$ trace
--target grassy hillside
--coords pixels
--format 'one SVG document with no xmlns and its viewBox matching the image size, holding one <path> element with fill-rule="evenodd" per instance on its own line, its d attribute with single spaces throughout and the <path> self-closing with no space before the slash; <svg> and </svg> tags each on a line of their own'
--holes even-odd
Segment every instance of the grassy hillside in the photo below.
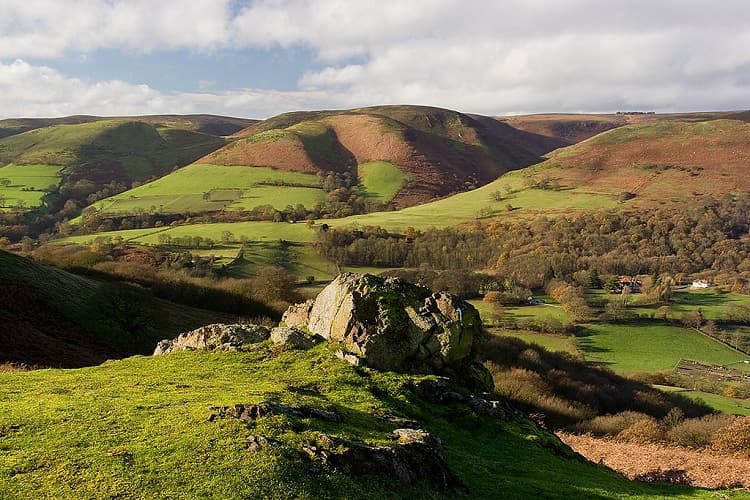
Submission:
<svg viewBox="0 0 750 500">
<path fill-rule="evenodd" d="M 118 117 L 130 121 L 137 121 L 163 127 L 177 128 L 221 136 L 230 135 L 258 121 L 255 120 L 211 115 L 147 115 L 149 116 Z M 104 117 L 78 115 L 74 116 L 55 118 L 17 118 L 0 120 L 0 138 L 25 132 L 31 130 L 59 125 L 81 124 L 116 119 Z"/>
<path fill-rule="evenodd" d="M 286 170 L 313 173 L 319 171 L 353 172 L 354 167 L 378 161 L 384 161 L 396 166 L 402 173 L 403 179 L 386 185 L 383 192 L 373 190 L 381 187 L 378 182 L 365 187 L 372 196 L 385 200 L 392 199 L 395 206 L 400 207 L 412 205 L 491 182 L 504 172 L 531 164 L 539 160 L 538 154 L 528 150 L 523 138 L 529 135 L 487 117 L 473 116 L 442 109 L 417 106 L 383 106 L 341 111 L 328 111 L 287 113 L 253 125 L 235 135 L 240 139 L 204 158 L 201 162 L 226 165 L 266 166 Z"/>
<path fill-rule="evenodd" d="M 11 164 L 0 168 L 0 210 L 15 210 L 40 206 L 47 191 L 56 189 L 61 180 L 61 173 L 62 167 L 54 165 L 25 165 L 21 166 Z"/>
<path fill-rule="evenodd" d="M 709 498 L 713 493 L 685 487 L 650 485 L 632 482 L 602 467 L 573 458 L 565 445 L 528 422 L 503 422 L 476 416 L 458 406 L 430 404 L 417 396 L 407 376 L 362 370 L 337 359 L 325 344 L 307 352 L 275 352 L 266 344 L 249 353 L 208 354 L 183 352 L 154 358 L 137 357 L 79 370 L 0 373 L 0 417 L 3 451 L 0 457 L 0 495 L 7 499 L 43 494 L 57 498 L 101 497 L 106 496 L 163 498 L 183 497 L 282 498 L 455 498 L 455 491 L 441 492 L 425 484 L 409 485 L 388 476 L 349 476 L 325 465 L 313 467 L 301 450 L 304 444 L 315 444 L 321 432 L 343 439 L 390 446 L 392 430 L 399 426 L 386 420 L 386 416 L 415 419 L 442 440 L 448 465 L 468 485 L 470 498 L 585 498 Z M 341 424 L 312 419 L 269 415 L 248 424 L 232 418 L 207 419 L 212 407 L 257 402 L 269 398 L 285 403 L 333 410 L 344 416 Z M 264 436 L 278 443 L 250 453 L 247 439 L 249 435 Z"/>
<path fill-rule="evenodd" d="M 142 179 L 168 171 L 177 165 L 183 165 L 206 153 L 223 145 L 223 139 L 194 131 L 160 127 L 141 122 L 117 119 L 70 125 L 59 125 L 37 129 L 0 139 L 0 164 L 14 163 L 20 165 L 46 164 L 68 167 L 69 172 L 83 170 L 89 167 L 105 165 L 112 178 L 105 180 L 130 179 Z"/>
<path fill-rule="evenodd" d="M 0 301 L 4 305 L 0 311 L 3 327 L 0 332 L 3 347 L 0 351 L 0 362 L 21 362 L 33 365 L 52 366 L 79 366 L 101 362 L 109 358 L 130 354 L 151 352 L 155 341 L 166 336 L 174 335 L 201 325 L 223 319 L 224 315 L 177 305 L 156 299 L 144 291 L 133 287 L 93 280 L 50 267 L 37 264 L 29 260 L 0 250 Z"/>
<path fill-rule="evenodd" d="M 396 195 L 408 180 L 407 176 L 395 165 L 389 162 L 381 161 L 375 161 L 359 165 L 358 172 L 362 188 L 367 196 L 374 198 L 384 203 L 390 202 Z"/>
<path fill-rule="evenodd" d="M 324 200 L 325 195 L 315 175 L 303 173 L 280 171 L 265 167 L 228 166 L 201 164 L 192 164 L 155 181 L 95 203 L 93 206 L 103 214 L 132 214 L 140 210 L 154 210 L 160 213 L 186 213 L 219 210 L 247 210 L 264 205 L 270 205 L 277 209 L 300 204 L 309 207 Z"/>
<path fill-rule="evenodd" d="M 529 174 L 536 179 L 545 177 L 558 183 L 563 189 L 604 194 L 633 193 L 636 197 L 629 203 L 636 206 L 649 207 L 695 199 L 708 196 L 719 198 L 727 192 L 750 189 L 750 177 L 747 173 L 750 157 L 750 122 L 723 119 L 700 122 L 664 121 L 620 127 L 551 154 L 547 161 L 530 169 Z"/>
</svg>

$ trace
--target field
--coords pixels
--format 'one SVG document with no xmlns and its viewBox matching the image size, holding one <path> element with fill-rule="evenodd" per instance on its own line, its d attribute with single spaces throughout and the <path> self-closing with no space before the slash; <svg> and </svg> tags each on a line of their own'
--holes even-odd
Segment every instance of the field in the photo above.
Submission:
<svg viewBox="0 0 750 500">
<path fill-rule="evenodd" d="M 515 330 L 496 328 L 490 330 L 493 335 L 507 336 L 517 338 L 525 342 L 538 345 L 552 352 L 565 352 L 575 356 L 580 353 L 576 344 L 575 336 L 546 334 L 536 332 L 521 330 Z"/>
<path fill-rule="evenodd" d="M 394 425 L 377 416 L 394 415 L 419 420 L 441 438 L 450 467 L 467 483 L 472 498 L 496 498 L 499 490 L 508 498 L 616 498 L 711 498 L 713 493 L 691 488 L 631 482 L 610 470 L 572 458 L 555 438 L 526 423 L 509 423 L 457 413 L 445 406 L 428 404 L 414 395 L 403 375 L 362 371 L 339 360 L 324 345 L 307 352 L 275 353 L 265 344 L 249 353 L 208 353 L 186 352 L 157 357 L 136 357 L 78 370 L 44 370 L 22 373 L 0 373 L 0 429 L 3 451 L 0 455 L 0 497 L 21 498 L 43 494 L 52 498 L 151 497 L 323 498 L 334 492 L 342 498 L 454 498 L 456 494 L 431 492 L 422 485 L 407 486 L 389 477 L 351 477 L 326 467 L 321 474 L 310 474 L 310 464 L 300 451 L 303 444 L 314 443 L 320 433 L 376 444 L 389 444 Z M 333 410 L 343 415 L 343 424 L 281 416 L 260 417 L 253 425 L 231 418 L 208 419 L 212 407 L 257 402 L 267 398 Z M 254 453 L 247 452 L 249 434 L 264 436 L 279 443 Z"/>
<path fill-rule="evenodd" d="M 721 319 L 732 306 L 750 305 L 750 297 L 708 289 L 709 290 L 686 290 L 674 292 L 671 305 L 669 305 L 669 314 L 672 318 L 681 319 L 685 314 L 700 311 L 705 320 L 714 320 Z M 653 315 L 661 305 L 637 306 L 638 295 L 633 295 L 634 306 L 630 308 L 634 313 L 641 315 Z"/>
<path fill-rule="evenodd" d="M 691 399 L 705 402 L 707 404 L 718 411 L 726 413 L 746 416 L 750 416 L 750 400 L 745 400 L 728 397 L 716 394 L 693 390 L 687 390 L 682 388 L 667 386 L 656 385 L 655 387 L 668 392 L 677 392 Z"/>
<path fill-rule="evenodd" d="M 392 163 L 383 161 L 376 161 L 362 164 L 358 166 L 358 171 L 362 187 L 366 195 L 383 203 L 387 203 L 391 201 L 402 187 L 407 180 L 406 176 L 397 166 Z"/>
<path fill-rule="evenodd" d="M 0 168 L 0 209 L 7 208 L 17 208 L 21 202 L 22 207 L 28 208 L 39 207 L 42 203 L 42 198 L 45 194 L 44 190 L 50 186 L 55 186 L 59 185 L 61 167 L 52 165 L 16 165 L 10 164 Z"/>
<path fill-rule="evenodd" d="M 152 209 L 160 213 L 185 213 L 225 209 L 230 210 L 248 210 L 263 205 L 270 205 L 277 209 L 283 209 L 288 205 L 294 206 L 300 204 L 309 207 L 324 200 L 325 194 L 319 186 L 316 175 L 295 172 L 281 171 L 265 167 L 228 166 L 201 164 L 192 164 L 157 180 L 96 203 L 94 207 L 106 214 L 133 213 L 137 210 L 148 211 Z"/>
<path fill-rule="evenodd" d="M 676 326 L 640 322 L 629 324 L 590 324 L 585 326 L 583 333 L 578 336 L 577 343 L 579 348 L 584 354 L 587 361 L 610 368 L 617 372 L 648 372 L 673 369 L 681 358 L 690 359 L 721 365 L 740 361 L 748 357 L 692 330 Z"/>
<path fill-rule="evenodd" d="M 547 296 L 541 296 L 537 294 L 535 297 L 543 300 L 546 304 L 523 306 L 502 306 L 503 315 L 504 319 L 521 320 L 537 320 L 551 318 L 564 322 L 569 320 L 568 316 L 561 307 Z M 468 300 L 480 313 L 485 324 L 492 324 L 491 316 L 493 309 L 492 305 L 478 299 Z"/>
</svg>

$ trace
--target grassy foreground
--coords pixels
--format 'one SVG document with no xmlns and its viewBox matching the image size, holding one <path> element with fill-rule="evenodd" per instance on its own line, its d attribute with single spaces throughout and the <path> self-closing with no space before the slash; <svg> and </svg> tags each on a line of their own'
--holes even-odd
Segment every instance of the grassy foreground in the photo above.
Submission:
<svg viewBox="0 0 750 500">
<path fill-rule="evenodd" d="M 418 420 L 442 440 L 449 465 L 469 485 L 471 498 L 654 498 L 659 497 L 710 498 L 711 492 L 684 487 L 656 486 L 631 482 L 602 467 L 570 458 L 569 451 L 554 438 L 528 423 L 504 423 L 474 415 L 462 408 L 432 405 L 418 398 L 410 387 L 408 376 L 357 369 L 335 358 L 326 344 L 307 352 L 275 353 L 268 344 L 260 344 L 254 352 L 225 354 L 183 352 L 154 358 L 136 357 L 85 369 L 0 373 L 0 498 L 199 498 L 208 497 L 233 498 L 446 498 L 455 495 L 429 489 L 426 485 L 407 486 L 387 477 L 350 477 L 329 468 L 313 475 L 300 450 L 303 444 L 312 443 L 320 432 L 376 444 L 388 444 L 391 430 L 396 427 L 377 416 L 394 415 Z M 257 402 L 265 398 L 335 410 L 345 418 L 343 424 L 269 415 L 249 426 L 232 418 L 209 420 L 210 406 Z M 281 444 L 262 448 L 257 454 L 246 451 L 248 435 L 263 435 Z"/>
</svg>

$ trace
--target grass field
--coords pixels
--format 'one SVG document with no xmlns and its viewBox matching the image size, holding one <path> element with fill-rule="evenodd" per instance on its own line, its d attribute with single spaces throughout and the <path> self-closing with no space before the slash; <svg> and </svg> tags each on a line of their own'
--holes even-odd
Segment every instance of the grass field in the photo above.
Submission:
<svg viewBox="0 0 750 500">
<path fill-rule="evenodd" d="M 710 289 L 706 290 L 688 290 L 678 291 L 673 294 L 672 303 L 669 307 L 670 315 L 676 319 L 682 318 L 684 314 L 701 310 L 704 320 L 712 320 L 721 319 L 732 306 L 745 305 L 750 305 L 750 297 Z M 635 305 L 631 308 L 635 313 L 651 315 L 662 305 L 641 306 Z M 636 301 L 638 296 L 634 296 Z"/>
<path fill-rule="evenodd" d="M 94 206 L 105 214 L 130 213 L 138 209 L 147 211 L 153 209 L 161 213 L 184 213 L 223 209 L 236 210 L 248 210 L 261 205 L 270 205 L 277 209 L 282 209 L 289 205 L 303 204 L 308 207 L 324 200 L 325 194 L 319 186 L 316 175 L 302 173 L 281 171 L 265 167 L 225 166 L 201 164 L 192 164 L 157 180 L 98 202 Z M 293 185 L 283 187 L 282 183 Z"/>
<path fill-rule="evenodd" d="M 18 165 L 10 164 L 0 168 L 0 196 L 2 200 L 0 208 L 16 208 L 20 201 L 25 208 L 33 208 L 41 205 L 44 194 L 44 189 L 50 186 L 57 186 L 61 180 L 60 173 L 62 167 L 53 165 Z M 4 180 L 10 181 L 6 186 Z"/>
<path fill-rule="evenodd" d="M 578 355 L 579 351 L 576 345 L 576 339 L 572 336 L 545 334 L 531 331 L 519 330 L 514 330 L 494 328 L 489 331 L 494 335 L 506 336 L 517 338 L 525 342 L 538 345 L 552 352 L 566 352 L 573 355 Z"/>
<path fill-rule="evenodd" d="M 358 166 L 360 181 L 365 193 L 368 197 L 374 198 L 383 203 L 387 203 L 391 201 L 407 180 L 407 176 L 393 163 L 382 161 L 375 161 L 362 164 Z"/>
<path fill-rule="evenodd" d="M 680 327 L 640 322 L 631 324 L 588 324 L 577 338 L 577 346 L 584 354 L 587 361 L 608 367 L 617 372 L 648 372 L 673 369 L 681 358 L 690 359 L 716 364 L 727 364 L 746 359 L 747 356 L 737 352 L 692 330 Z"/>
<path fill-rule="evenodd" d="M 725 396 L 699 391 L 687 390 L 682 388 L 676 387 L 656 385 L 655 387 L 668 392 L 678 392 L 688 398 L 699 401 L 703 401 L 711 407 L 718 411 L 731 414 L 750 416 L 750 400 L 745 400 L 725 397 Z"/>
<path fill-rule="evenodd" d="M 436 201 L 391 212 L 381 212 L 351 217 L 341 220 L 343 224 L 357 223 L 361 225 L 371 225 L 380 226 L 395 230 L 411 227 L 418 229 L 426 229 L 430 227 L 447 227 L 475 220 L 510 216 L 517 217 L 534 216 L 543 212 L 549 215 L 575 210 L 616 207 L 616 200 L 613 196 L 574 191 L 558 191 L 524 188 L 524 173 L 516 171 L 505 174 L 496 180 L 480 188 Z M 498 191 L 505 194 L 507 185 L 513 192 L 499 201 L 493 199 L 493 194 Z M 512 210 L 507 210 L 510 203 Z"/>
<path fill-rule="evenodd" d="M 378 416 L 391 415 L 418 420 L 442 440 L 448 464 L 467 484 L 472 498 L 496 498 L 500 490 L 506 498 L 712 498 L 714 493 L 693 488 L 632 482 L 603 467 L 575 459 L 555 438 L 526 423 L 506 422 L 454 411 L 451 407 L 429 404 L 414 395 L 406 376 L 391 373 L 365 372 L 337 359 L 325 345 L 306 352 L 292 351 L 279 354 L 263 343 L 252 353 L 209 353 L 185 352 L 157 357 L 136 357 L 79 370 L 43 370 L 21 373 L 0 373 L 0 498 L 48 497 L 57 499 L 118 497 L 137 498 L 411 498 L 456 498 L 453 492 L 439 493 L 422 485 L 408 486 L 390 477 L 350 476 L 326 467 L 318 474 L 310 474 L 310 465 L 301 452 L 303 444 L 314 443 L 321 432 L 345 439 L 389 446 L 394 425 Z M 208 419 L 212 406 L 256 402 L 269 398 L 285 403 L 333 410 L 343 415 L 343 423 L 269 415 L 248 424 L 233 418 Z M 264 436 L 279 443 L 252 453 L 247 451 L 249 434 Z"/>
</svg>

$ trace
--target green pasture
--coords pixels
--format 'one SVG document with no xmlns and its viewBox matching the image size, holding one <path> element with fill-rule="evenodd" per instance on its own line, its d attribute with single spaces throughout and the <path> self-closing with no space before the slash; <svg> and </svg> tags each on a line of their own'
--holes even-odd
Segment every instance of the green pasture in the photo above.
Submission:
<svg viewBox="0 0 750 500">
<path fill-rule="evenodd" d="M 719 287 L 699 290 L 693 290 L 683 286 L 674 291 L 670 303 L 666 306 L 668 310 L 668 317 L 675 319 L 681 319 L 685 314 L 700 311 L 705 320 L 716 320 L 725 319 L 726 313 L 736 306 L 750 306 L 750 296 L 746 296 L 722 291 Z M 660 303 L 650 304 L 642 304 L 648 300 L 644 294 L 631 294 L 629 298 L 628 311 L 641 317 L 651 317 L 656 315 L 657 311 L 666 305 Z M 591 298 L 614 301 L 620 300 L 621 296 L 617 294 L 610 294 L 602 290 L 588 290 L 587 295 Z"/>
<path fill-rule="evenodd" d="M 750 400 L 737 399 L 711 393 L 699 391 L 689 390 L 677 387 L 656 385 L 655 387 L 666 392 L 677 392 L 684 396 L 697 401 L 701 401 L 705 403 L 715 410 L 725 413 L 733 414 L 737 415 L 750 416 Z"/>
<path fill-rule="evenodd" d="M 395 230 L 402 230 L 409 226 L 418 229 L 426 229 L 432 227 L 447 227 L 475 220 L 481 220 L 511 216 L 534 216 L 541 212 L 552 213 L 559 211 L 591 209 L 612 207 L 616 206 L 616 199 L 607 195 L 586 193 L 573 190 L 561 190 L 557 191 L 525 188 L 523 184 L 524 178 L 523 173 L 515 171 L 505 174 L 496 180 L 480 188 L 421 205 L 406 208 L 398 211 L 380 212 L 349 217 L 341 220 L 342 225 L 353 224 L 379 226 Z M 504 197 L 497 202 L 492 195 L 499 191 Z M 510 188 L 510 195 L 506 188 Z"/>
<path fill-rule="evenodd" d="M 0 168 L 0 202 L 0 209 L 13 209 L 21 202 L 25 208 L 33 208 L 41 205 L 45 189 L 50 186 L 58 186 L 61 179 L 60 173 L 63 167 L 55 165 L 36 164 L 32 165 L 20 165 L 10 164 Z"/>
<path fill-rule="evenodd" d="M 636 322 L 629 324 L 586 324 L 577 337 L 577 346 L 584 354 L 587 361 L 610 368 L 617 372 L 649 372 L 673 369 L 681 358 L 690 359 L 720 365 L 737 362 L 747 358 L 747 356 L 737 352 L 691 329 L 674 326 L 644 322 Z"/>
<path fill-rule="evenodd" d="M 358 170 L 360 181 L 366 195 L 379 201 L 385 203 L 390 202 L 407 181 L 407 177 L 397 166 L 392 163 L 384 161 L 375 161 L 362 164 L 358 166 Z"/>
<path fill-rule="evenodd" d="M 187 213 L 222 209 L 237 210 L 247 210 L 263 205 L 270 205 L 277 209 L 282 209 L 289 205 L 301 204 L 309 207 L 324 200 L 325 194 L 319 186 L 316 175 L 302 173 L 281 171 L 266 167 L 228 166 L 201 164 L 193 164 L 178 170 L 162 178 L 98 202 L 93 206 L 105 214 L 132 213 L 137 210 L 154 210 L 161 213 Z"/>
<path fill-rule="evenodd" d="M 442 440 L 448 465 L 467 485 L 472 498 L 530 498 L 712 498 L 715 493 L 689 487 L 635 483 L 612 471 L 579 459 L 555 438 L 529 422 L 507 422 L 457 411 L 451 406 L 432 404 L 416 396 L 409 375 L 366 371 L 337 359 L 326 344 L 309 351 L 276 351 L 266 342 L 245 353 L 180 352 L 156 357 L 134 357 L 84 369 L 0 373 L 0 497 L 7 498 L 227 498 L 456 498 L 455 491 L 440 492 L 423 484 L 411 485 L 383 476 L 350 476 L 327 466 L 319 474 L 310 473 L 310 463 L 300 451 L 304 445 L 315 444 L 321 432 L 347 441 L 356 440 L 377 445 L 392 445 L 391 434 L 396 425 L 381 417 L 388 415 L 417 420 Z M 265 415 L 250 423 L 218 415 L 217 407 L 259 402 L 265 399 L 335 411 L 344 417 L 340 423 L 281 415 Z M 248 452 L 248 436 L 263 436 L 279 444 L 263 446 L 256 453 Z"/>
<path fill-rule="evenodd" d="M 498 335 L 517 338 L 527 343 L 538 345 L 552 352 L 565 352 L 574 355 L 580 354 L 579 353 L 576 343 L 575 337 L 562 335 L 546 334 L 531 331 L 510 329 L 494 328 L 489 331 L 494 335 Z"/>
</svg>

